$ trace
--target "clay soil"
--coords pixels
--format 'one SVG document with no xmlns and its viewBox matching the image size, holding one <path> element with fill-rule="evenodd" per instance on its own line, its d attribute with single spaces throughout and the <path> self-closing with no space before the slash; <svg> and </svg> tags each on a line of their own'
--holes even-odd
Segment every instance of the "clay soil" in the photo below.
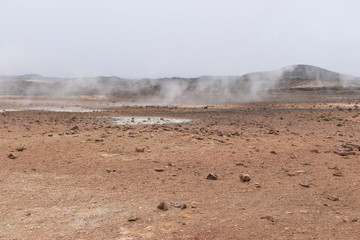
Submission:
<svg viewBox="0 0 360 240">
<path fill-rule="evenodd" d="M 0 211 L 0 239 L 200 239 L 360 239 L 360 153 L 359 149 L 360 113 L 358 101 L 337 102 L 275 103 L 242 104 L 231 106 L 188 107 L 116 107 L 104 112 L 88 112 L 10 111 L 0 112 Z M 114 125 L 110 123 L 111 117 L 142 116 L 188 118 L 197 120 L 191 123 L 160 125 Z M 239 179 L 239 174 L 249 174 L 251 181 L 244 182 Z M 163 200 L 168 207 L 167 212 L 157 207 Z M 217 175 L 217 180 L 206 179 L 210 173 Z"/>
</svg>

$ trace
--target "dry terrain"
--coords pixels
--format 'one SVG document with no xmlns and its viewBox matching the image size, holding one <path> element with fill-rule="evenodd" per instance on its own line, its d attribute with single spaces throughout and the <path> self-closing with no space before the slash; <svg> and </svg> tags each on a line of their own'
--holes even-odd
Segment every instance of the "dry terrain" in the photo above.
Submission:
<svg viewBox="0 0 360 240">
<path fill-rule="evenodd" d="M 360 100 L 295 103 L 254 103 L 222 106 L 172 107 L 136 106 L 108 107 L 104 112 L 58 112 L 23 109 L 15 112 L 19 107 L 2 98 L 0 107 L 8 109 L 0 112 L 0 210 L 0 239 L 199 239 L 359 239 L 360 233 Z M 111 123 L 111 117 L 136 116 L 195 119 L 190 123 L 180 123 L 160 125 L 116 125 Z M 97 107 L 91 101 L 85 101 L 75 106 L 86 106 Z"/>
</svg>

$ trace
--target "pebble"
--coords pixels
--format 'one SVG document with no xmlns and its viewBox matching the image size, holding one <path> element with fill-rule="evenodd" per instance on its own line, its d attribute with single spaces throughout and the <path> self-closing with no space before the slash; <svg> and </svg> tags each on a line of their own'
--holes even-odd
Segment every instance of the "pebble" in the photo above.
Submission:
<svg viewBox="0 0 360 240">
<path fill-rule="evenodd" d="M 300 186 L 308 188 L 310 187 L 309 183 L 305 182 L 307 181 L 303 181 L 299 183 Z"/>
<path fill-rule="evenodd" d="M 162 202 L 156 207 L 159 209 L 164 211 L 168 211 L 169 209 L 168 204 L 167 203 L 163 201 L 164 202 Z"/>
<path fill-rule="evenodd" d="M 271 216 L 265 216 L 261 217 L 261 219 L 265 219 L 271 222 L 275 222 L 275 219 Z"/>
<path fill-rule="evenodd" d="M 217 180 L 218 178 L 217 174 L 213 173 L 212 173 L 208 174 L 208 176 L 206 178 L 206 179 L 211 180 Z"/>
<path fill-rule="evenodd" d="M 136 147 L 135 152 L 145 152 L 145 148 L 143 147 Z"/>
<path fill-rule="evenodd" d="M 12 159 L 16 159 L 18 157 L 13 153 L 9 153 L 8 156 L 8 158 Z"/>
<path fill-rule="evenodd" d="M 339 198 L 335 196 L 326 196 L 327 199 L 331 201 L 339 201 Z"/>
<path fill-rule="evenodd" d="M 140 218 L 135 216 L 130 216 L 128 219 L 129 222 L 134 222 L 140 220 Z"/>
<path fill-rule="evenodd" d="M 241 181 L 246 182 L 250 181 L 251 180 L 250 175 L 246 174 L 240 174 L 240 176 L 239 176 Z"/>
</svg>

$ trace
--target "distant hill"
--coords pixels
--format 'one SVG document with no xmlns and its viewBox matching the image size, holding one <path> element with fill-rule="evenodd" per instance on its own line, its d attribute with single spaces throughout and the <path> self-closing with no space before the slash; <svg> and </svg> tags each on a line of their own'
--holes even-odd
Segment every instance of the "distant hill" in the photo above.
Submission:
<svg viewBox="0 0 360 240">
<path fill-rule="evenodd" d="M 208 101 L 218 100 L 225 101 L 241 101 L 241 98 L 249 98 L 256 99 L 275 91 L 279 92 L 298 91 L 335 90 L 339 89 L 344 90 L 349 90 L 360 89 L 360 78 L 348 75 L 341 74 L 317 67 L 308 65 L 292 65 L 280 69 L 268 71 L 250 73 L 240 76 L 204 76 L 196 78 L 172 78 L 150 79 L 126 79 L 115 76 L 109 77 L 104 76 L 91 78 L 66 78 L 44 77 L 36 74 L 32 74 L 17 76 L 0 76 L 0 95 L 50 96 L 89 95 L 102 95 L 138 99 L 156 99 L 160 101 L 168 102 L 179 101 L 196 98 Z"/>
</svg>

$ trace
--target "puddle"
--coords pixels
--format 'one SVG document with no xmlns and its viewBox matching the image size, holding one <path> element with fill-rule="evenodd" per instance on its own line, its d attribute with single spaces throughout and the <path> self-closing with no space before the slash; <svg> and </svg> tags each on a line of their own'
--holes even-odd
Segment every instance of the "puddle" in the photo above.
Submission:
<svg viewBox="0 0 360 240">
<path fill-rule="evenodd" d="M 110 122 L 114 124 L 121 125 L 134 125 L 149 124 L 147 125 L 156 124 L 168 124 L 185 123 L 189 123 L 195 121 L 191 119 L 172 118 L 152 117 L 112 117 L 111 121 Z"/>
</svg>

